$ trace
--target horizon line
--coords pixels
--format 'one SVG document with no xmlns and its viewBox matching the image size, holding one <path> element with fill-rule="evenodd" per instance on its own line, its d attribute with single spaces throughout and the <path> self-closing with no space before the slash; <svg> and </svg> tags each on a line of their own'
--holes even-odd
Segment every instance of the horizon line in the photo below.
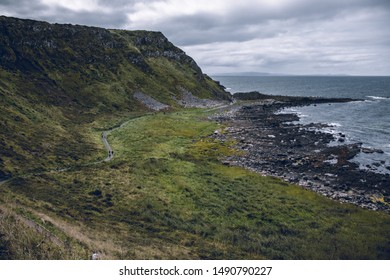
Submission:
<svg viewBox="0 0 390 280">
<path fill-rule="evenodd" d="M 208 74 L 206 75 L 215 76 L 232 76 L 241 77 L 239 76 L 246 77 L 253 77 L 282 76 L 303 76 L 324 77 L 390 77 L 390 74 L 337 74 L 299 74 L 277 73 L 251 73 L 241 72 L 233 73 L 229 72 L 231 73 L 216 73 Z"/>
</svg>

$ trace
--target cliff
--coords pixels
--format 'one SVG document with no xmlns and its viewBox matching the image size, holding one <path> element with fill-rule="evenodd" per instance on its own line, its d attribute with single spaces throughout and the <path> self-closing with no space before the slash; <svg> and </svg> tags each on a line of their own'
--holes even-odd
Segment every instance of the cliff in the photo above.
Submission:
<svg viewBox="0 0 390 280">
<path fill-rule="evenodd" d="M 175 46 L 160 32 L 113 30 L 75 25 L 51 24 L 44 22 L 11 18 L 1 16 L 0 21 L 0 64 L 3 71 L 17 72 L 21 74 L 47 77 L 48 82 L 60 82 L 68 79 L 76 72 L 82 80 L 73 77 L 74 82 L 85 86 L 91 82 L 107 82 L 111 79 L 120 82 L 127 82 L 123 86 L 130 94 L 135 90 L 144 89 L 148 93 L 157 97 L 169 93 L 179 95 L 180 87 L 190 91 L 198 96 L 227 99 L 229 95 L 216 83 L 203 73 L 194 60 L 183 51 Z M 72 91 L 64 86 L 64 90 Z M 160 82 L 160 85 L 152 85 Z"/>
<path fill-rule="evenodd" d="M 231 98 L 220 85 L 204 74 L 194 60 L 173 44 L 160 32 L 114 30 L 92 27 L 65 24 L 51 24 L 44 22 L 0 16 L 0 23 L 0 129 L 0 179 L 27 171 L 45 169 L 49 166 L 77 161 L 87 154 L 93 154 L 98 147 L 81 130 L 94 129 L 92 124 L 150 110 L 147 106 L 135 98 L 134 94 L 142 93 L 174 109 L 182 106 L 179 101 L 189 92 L 195 97 L 221 100 Z"/>
</svg>

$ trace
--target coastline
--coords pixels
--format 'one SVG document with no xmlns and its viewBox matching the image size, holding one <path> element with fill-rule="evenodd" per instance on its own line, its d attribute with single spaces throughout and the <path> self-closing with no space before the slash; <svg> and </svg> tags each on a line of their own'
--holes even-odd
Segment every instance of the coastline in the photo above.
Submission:
<svg viewBox="0 0 390 280">
<path fill-rule="evenodd" d="M 231 156 L 223 159 L 224 164 L 244 167 L 267 176 L 273 176 L 301 186 L 343 203 L 350 203 L 368 209 L 390 213 L 390 175 L 359 169 L 359 164 L 349 161 L 361 152 L 370 152 L 375 153 L 381 151 L 366 151 L 360 143 L 344 144 L 344 134 L 334 135 L 322 131 L 329 125 L 318 123 L 311 123 L 306 125 L 293 123 L 300 119 L 295 113 L 278 113 L 281 109 L 323 103 L 345 102 L 356 101 L 351 99 L 337 99 L 315 98 L 260 95 L 255 98 L 248 98 L 247 93 L 238 95 L 240 99 L 252 101 L 241 104 L 236 104 L 228 110 L 215 115 L 211 118 L 226 126 L 224 133 L 216 132 L 212 137 L 222 141 L 235 140 L 235 149 L 243 151 L 242 155 Z M 337 141 L 337 145 L 328 145 L 333 141 Z"/>
</svg>

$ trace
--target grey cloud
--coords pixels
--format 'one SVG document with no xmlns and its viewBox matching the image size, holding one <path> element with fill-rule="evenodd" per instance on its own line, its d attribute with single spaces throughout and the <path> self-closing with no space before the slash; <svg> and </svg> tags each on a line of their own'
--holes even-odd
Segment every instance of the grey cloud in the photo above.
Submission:
<svg viewBox="0 0 390 280">
<path fill-rule="evenodd" d="M 20 0 L 16 5 L 15 1 L 9 0 L 0 0 L 0 8 L 4 7 L 8 14 L 6 15 L 24 18 L 28 18 L 47 21 L 53 23 L 68 23 L 86 25 L 97 26 L 109 28 L 117 28 L 125 25 L 127 21 L 127 15 L 121 12 L 119 8 L 113 12 L 109 13 L 104 9 L 97 11 L 76 11 L 57 6 L 51 7 L 38 1 Z M 112 0 L 111 5 L 114 3 L 125 2 L 129 1 L 116 0 Z M 106 0 L 105 3 L 109 3 Z"/>
<path fill-rule="evenodd" d="M 49 7 L 43 4 L 39 1 L 34 1 L 24 0 L 16 1 L 18 2 L 11 0 L 0 0 L 0 8 L 2 8 L 13 16 L 19 16 L 25 18 L 29 18 L 32 14 L 33 16 L 35 15 L 49 9 Z"/>
<path fill-rule="evenodd" d="M 117 15 L 121 14 L 122 17 L 128 13 L 134 12 L 135 8 L 134 8 L 136 4 L 143 3 L 147 3 L 152 1 L 144 0 L 108 0 L 110 1 L 104 0 L 98 0 L 97 2 L 102 9 L 113 9 Z"/>
<path fill-rule="evenodd" d="M 97 2 L 102 6 L 107 6 L 105 7 L 124 5 L 133 4 L 138 3 L 143 1 L 135 0 L 109 0 L 111 1 L 103 0 L 98 0 Z"/>
<path fill-rule="evenodd" d="M 389 6 L 389 1 L 374 0 L 370 1 L 357 0 L 353 1 L 337 1 L 333 0 L 323 1 L 312 1 L 304 0 L 276 9 L 263 9 L 249 5 L 239 4 L 222 15 L 216 16 L 216 14 L 196 14 L 189 16 L 177 16 L 165 18 L 159 22 L 149 25 L 154 30 L 159 29 L 176 43 L 183 46 L 198 44 L 204 44 L 214 42 L 243 42 L 259 38 L 269 38 L 287 33 L 291 30 L 320 23 L 330 22 L 341 16 L 344 17 L 355 13 L 362 9 L 372 9 L 380 7 L 384 8 Z M 390 26 L 390 16 L 385 20 Z M 277 26 L 277 22 L 283 23 Z"/>
<path fill-rule="evenodd" d="M 25 0 L 0 0 L 0 10 L 10 16 L 43 20 L 51 22 L 81 24 L 113 28 L 145 29 L 162 31 L 172 42 L 186 50 L 207 72 L 215 69 L 242 70 L 240 71 L 283 72 L 291 71 L 302 72 L 318 71 L 331 72 L 331 68 L 338 68 L 337 72 L 355 71 L 368 72 L 374 68 L 389 74 L 390 49 L 390 0 L 334 0 L 320 1 L 304 0 L 286 1 L 284 5 L 267 6 L 247 4 L 251 1 L 237 1 L 218 11 L 212 11 L 183 16 L 178 10 L 176 14 L 149 19 L 145 18 L 140 22 L 131 22 L 132 14 L 137 11 L 136 3 L 149 4 L 157 0 L 98 0 L 99 7 L 98 11 L 76 11 L 57 6 L 45 6 L 41 1 Z M 171 1 L 157 1 L 169 3 Z"/>
<path fill-rule="evenodd" d="M 0 0 L 0 5 L 4 5 L 4 6 L 12 4 L 14 2 L 11 0 Z"/>
<path fill-rule="evenodd" d="M 155 30 L 159 28 L 166 35 L 177 44 L 183 46 L 216 42 L 228 42 L 232 41 L 237 42 L 243 42 L 257 38 L 268 38 L 273 37 L 283 32 L 283 30 L 272 28 L 266 21 L 262 22 L 242 22 L 239 24 L 235 21 L 231 21 L 227 19 L 216 18 L 216 16 L 212 14 L 197 14 L 189 16 L 176 16 L 166 20 L 162 23 L 158 23 L 150 27 Z"/>
<path fill-rule="evenodd" d="M 15 5 L 15 1 L 11 0 L 0 0 L 0 5 L 7 6 L 11 5 L 13 6 L 18 6 L 16 5 Z M 28 1 L 20 0 L 18 4 L 20 4 L 22 2 L 30 2 Z"/>
<path fill-rule="evenodd" d="M 95 26 L 99 26 L 109 28 L 116 28 L 124 25 L 127 21 L 127 16 L 123 14 L 109 13 L 102 11 L 97 12 L 81 11 L 76 12 L 65 8 L 57 8 L 55 13 L 51 15 L 45 16 L 44 15 L 43 19 L 54 23 L 76 23 L 82 25 Z"/>
</svg>

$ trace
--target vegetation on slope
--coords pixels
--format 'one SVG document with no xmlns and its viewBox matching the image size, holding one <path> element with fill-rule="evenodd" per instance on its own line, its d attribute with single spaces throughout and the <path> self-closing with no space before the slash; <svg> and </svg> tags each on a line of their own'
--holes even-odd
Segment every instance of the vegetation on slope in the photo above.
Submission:
<svg viewBox="0 0 390 280">
<path fill-rule="evenodd" d="M 82 252 L 77 256 L 85 259 L 85 251 L 97 250 L 106 258 L 165 259 L 179 258 L 226 259 L 388 259 L 390 255 L 389 246 L 390 217 L 385 214 L 365 210 L 349 205 L 343 205 L 274 178 L 264 177 L 241 168 L 225 166 L 219 162 L 218 157 L 238 152 L 224 144 L 206 137 L 218 129 L 218 125 L 205 119 L 205 113 L 197 109 L 170 113 L 160 113 L 131 119 L 123 126 L 111 132 L 108 137 L 116 155 L 112 162 L 75 168 L 64 172 L 53 172 L 12 180 L 3 187 L 4 197 L 11 196 L 20 201 L 18 207 L 22 209 L 34 209 L 36 216 L 45 215 L 68 226 L 55 229 L 71 240 L 70 252 Z M 71 227 L 77 229 L 77 234 L 71 232 Z"/>
<path fill-rule="evenodd" d="M 50 24 L 43 22 L 10 18 L 1 16 L 0 21 L 0 114 L 0 180 L 13 175 L 87 161 L 94 157 L 100 148 L 100 143 L 89 137 L 87 131 L 94 128 L 93 122 L 106 119 L 114 119 L 143 112 L 147 109 L 134 99 L 133 94 L 138 91 L 145 93 L 164 103 L 178 107 L 174 99 L 180 99 L 183 89 L 190 91 L 195 95 L 201 97 L 229 99 L 229 95 L 219 85 L 203 74 L 192 58 L 171 43 L 160 32 L 109 30 L 100 28 L 70 25 Z"/>
<path fill-rule="evenodd" d="M 213 81 L 201 73 L 195 62 L 159 33 L 140 31 L 133 32 L 67 25 L 55 25 L 39 22 L 0 17 L 0 194 L 0 259 L 88 259 L 93 251 L 98 251 L 101 258 L 112 259 L 188 259 L 259 259 L 263 258 L 306 259 L 378 259 L 390 257 L 390 219 L 388 215 L 363 210 L 353 206 L 340 204 L 274 178 L 264 177 L 241 168 L 225 166 L 218 161 L 220 157 L 239 152 L 224 144 L 206 137 L 220 127 L 206 118 L 207 112 L 200 110 L 179 110 L 176 101 L 186 89 L 199 97 L 229 99 L 228 95 Z M 173 111 L 152 114 L 132 97 L 137 90 L 171 106 Z M 107 138 L 115 152 L 114 161 L 98 162 L 106 157 L 100 133 L 115 127 Z"/>
</svg>

